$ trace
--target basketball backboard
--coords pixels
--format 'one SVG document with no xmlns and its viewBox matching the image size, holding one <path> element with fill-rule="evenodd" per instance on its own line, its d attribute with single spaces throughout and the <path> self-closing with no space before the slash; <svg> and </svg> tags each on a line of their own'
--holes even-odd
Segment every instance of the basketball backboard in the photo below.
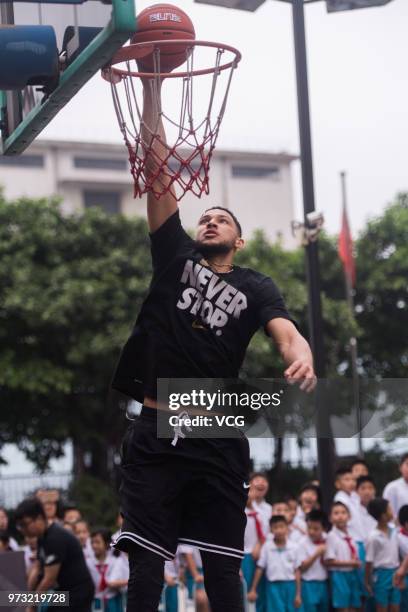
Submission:
<svg viewBox="0 0 408 612">
<path fill-rule="evenodd" d="M 51 91 L 44 92 L 44 88 L 30 85 L 19 90 L 0 91 L 1 153 L 8 155 L 20 154 L 91 77 L 108 62 L 115 53 L 130 37 L 136 29 L 135 6 L 134 0 L 111 0 L 107 3 L 94 0 L 54 0 L 54 2 L 7 2 L 0 0 L 0 37 L 5 24 L 52 26 L 55 32 L 59 56 L 59 75 Z"/>
</svg>

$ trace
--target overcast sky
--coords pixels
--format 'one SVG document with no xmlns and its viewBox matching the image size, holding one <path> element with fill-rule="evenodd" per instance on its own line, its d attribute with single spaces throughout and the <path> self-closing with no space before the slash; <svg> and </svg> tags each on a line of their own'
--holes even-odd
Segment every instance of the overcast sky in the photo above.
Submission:
<svg viewBox="0 0 408 612">
<path fill-rule="evenodd" d="M 408 134 L 408 78 L 406 65 L 408 54 L 408 0 L 394 0 L 386 6 L 331 14 L 326 13 L 325 1 L 306 6 L 307 39 L 316 197 L 316 208 L 325 212 L 329 231 L 338 232 L 340 220 L 340 194 L 338 172 L 347 170 L 351 225 L 354 233 L 361 228 L 368 217 L 378 214 L 399 190 L 408 190 L 407 152 Z M 288 4 L 274 0 L 268 0 L 254 13 L 196 4 L 191 0 L 184 0 L 178 3 L 192 18 L 199 39 L 221 41 L 237 47 L 243 53 L 243 59 L 235 75 L 227 109 L 219 139 L 222 148 L 299 152 L 291 9 Z M 121 142 L 107 84 L 97 74 L 43 133 L 45 137 Z M 301 210 L 299 172 L 295 170 L 294 180 L 298 215 Z M 137 13 L 153 1 L 137 0 Z"/>
</svg>

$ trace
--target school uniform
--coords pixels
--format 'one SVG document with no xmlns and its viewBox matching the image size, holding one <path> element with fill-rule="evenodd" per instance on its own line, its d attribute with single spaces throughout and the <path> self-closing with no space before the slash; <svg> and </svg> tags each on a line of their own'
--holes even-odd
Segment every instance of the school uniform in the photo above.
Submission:
<svg viewBox="0 0 408 612">
<path fill-rule="evenodd" d="M 262 547 L 257 566 L 263 569 L 265 573 L 267 582 L 266 589 L 266 612 L 292 612 L 294 609 L 294 602 L 296 594 L 295 572 L 298 567 L 297 547 L 289 543 L 282 547 L 278 547 L 272 538 L 268 538 Z"/>
<path fill-rule="evenodd" d="M 88 538 L 85 544 L 82 548 L 83 553 L 86 561 L 95 561 L 95 557 L 91 543 L 91 542 L 90 538 Z"/>
<path fill-rule="evenodd" d="M 401 560 L 408 556 L 408 532 L 404 528 L 400 528 L 398 532 L 399 555 Z M 408 576 L 405 576 L 405 588 L 401 592 L 401 597 L 400 612 L 408 612 Z"/>
<path fill-rule="evenodd" d="M 10 535 L 9 540 L 9 547 L 11 551 L 16 551 L 20 550 L 20 547 L 16 540 L 12 537 Z"/>
<path fill-rule="evenodd" d="M 348 494 L 344 491 L 337 491 L 333 501 L 343 503 L 347 508 L 350 514 L 350 518 L 347 526 L 349 534 L 357 544 L 358 552 L 358 557 L 363 563 L 365 559 L 364 534 L 364 528 L 362 524 L 360 507 L 359 509 L 360 502 L 359 497 L 357 501 L 356 495 Z"/>
<path fill-rule="evenodd" d="M 263 544 L 269 532 L 269 521 L 268 517 L 270 505 L 265 502 L 261 502 L 266 506 L 256 505 L 253 509 L 245 507 L 245 512 L 247 520 L 244 536 L 244 557 L 242 561 L 241 568 L 248 591 L 251 587 L 256 568 L 256 562 L 251 554 L 259 541 Z M 258 585 L 257 589 L 256 612 L 265 612 L 266 608 L 266 579 L 263 575 Z"/>
<path fill-rule="evenodd" d="M 171 586 L 165 583 L 162 597 L 164 602 L 164 607 L 167 612 L 178 612 L 178 584 L 180 569 L 178 550 L 175 559 L 172 561 L 165 561 L 164 568 L 164 575 L 173 578 L 176 582 L 176 584 Z"/>
<path fill-rule="evenodd" d="M 129 580 L 129 574 L 128 565 L 121 556 L 116 557 L 113 553 L 109 551 L 104 561 L 99 561 L 96 557 L 87 559 L 87 563 L 95 588 L 95 592 L 93 610 L 102 610 L 105 612 L 123 612 L 123 593 L 124 589 L 113 589 L 108 587 L 107 583 L 112 581 L 121 580 Z"/>
<path fill-rule="evenodd" d="M 295 527 L 305 535 L 307 534 L 307 524 L 305 518 L 306 518 L 305 514 L 301 508 L 300 509 L 300 505 L 298 508 L 292 524 Z"/>
<path fill-rule="evenodd" d="M 408 504 L 408 483 L 402 477 L 388 483 L 384 489 L 383 494 L 383 498 L 387 499 L 391 506 L 394 516 L 397 517 L 401 507 Z"/>
<path fill-rule="evenodd" d="M 331 590 L 331 597 L 333 608 L 346 608 L 351 607 L 358 608 L 361 604 L 361 586 L 359 574 L 357 569 L 345 567 L 332 568 L 334 569 L 329 568 L 329 574 Z M 337 527 L 333 527 L 326 537 L 326 552 L 324 557 L 326 560 L 347 561 L 354 559 L 358 559 L 358 551 L 356 542 L 351 537 L 348 533 L 341 531 Z"/>
<path fill-rule="evenodd" d="M 393 586 L 393 576 L 399 565 L 399 544 L 396 530 L 389 528 L 387 534 L 377 528 L 370 534 L 367 543 L 367 549 L 366 560 L 373 564 L 373 587 L 374 597 L 377 604 L 383 606 L 400 603 L 401 595 L 399 590 Z"/>
<path fill-rule="evenodd" d="M 323 562 L 322 557 L 319 557 L 306 571 L 302 572 L 302 606 L 303 612 L 328 612 L 330 603 L 328 580 L 328 572 Z M 299 566 L 314 554 L 319 544 L 313 542 L 309 536 L 304 536 L 299 542 L 297 551 L 298 555 L 298 564 Z"/>
<path fill-rule="evenodd" d="M 252 506 L 255 511 L 259 512 L 262 517 L 263 522 L 268 526 L 268 532 L 269 530 L 269 523 L 270 519 L 272 516 L 272 505 L 267 502 L 264 499 L 260 502 L 253 501 Z"/>
<path fill-rule="evenodd" d="M 365 506 L 360 502 L 358 509 L 360 516 L 360 521 L 362 529 L 363 541 L 366 542 L 368 538 L 371 533 L 377 526 L 377 522 L 370 514 Z"/>
<path fill-rule="evenodd" d="M 288 542 L 292 544 L 293 545 L 297 546 L 302 539 L 304 538 L 305 534 L 304 532 L 303 532 L 296 526 L 292 523 L 289 527 Z"/>
<path fill-rule="evenodd" d="M 178 545 L 178 552 L 180 555 L 187 554 L 192 554 L 197 570 L 200 575 L 203 575 L 203 569 L 201 556 L 198 548 L 188 545 Z M 185 571 L 186 585 L 188 593 L 188 597 L 193 600 L 194 596 L 194 589 L 199 590 L 204 589 L 204 582 L 195 582 L 193 576 L 187 566 L 185 566 Z"/>
</svg>

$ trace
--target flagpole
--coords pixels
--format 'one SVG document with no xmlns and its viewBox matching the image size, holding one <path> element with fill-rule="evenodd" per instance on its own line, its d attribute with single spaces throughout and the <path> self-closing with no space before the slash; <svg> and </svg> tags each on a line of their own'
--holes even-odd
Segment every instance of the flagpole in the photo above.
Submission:
<svg viewBox="0 0 408 612">
<path fill-rule="evenodd" d="M 357 363 L 358 354 L 357 347 L 357 340 L 353 335 L 349 340 L 349 349 L 352 374 L 353 392 L 353 401 L 356 412 L 356 421 L 358 436 L 358 454 L 361 458 L 364 454 L 362 440 L 362 423 L 360 402 L 359 393 L 359 381 Z M 353 319 L 355 318 L 354 304 L 353 289 L 350 276 L 344 267 L 345 285 L 347 302 Z M 346 175 L 344 171 L 340 173 L 342 194 L 343 215 L 347 213 Z"/>
</svg>

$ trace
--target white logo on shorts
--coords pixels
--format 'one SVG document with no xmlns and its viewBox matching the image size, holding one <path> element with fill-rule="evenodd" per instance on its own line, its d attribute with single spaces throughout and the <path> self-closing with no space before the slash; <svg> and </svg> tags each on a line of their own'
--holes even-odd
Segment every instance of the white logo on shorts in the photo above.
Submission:
<svg viewBox="0 0 408 612">
<path fill-rule="evenodd" d="M 244 489 L 249 489 L 251 485 L 244 482 L 243 485 Z"/>
</svg>

